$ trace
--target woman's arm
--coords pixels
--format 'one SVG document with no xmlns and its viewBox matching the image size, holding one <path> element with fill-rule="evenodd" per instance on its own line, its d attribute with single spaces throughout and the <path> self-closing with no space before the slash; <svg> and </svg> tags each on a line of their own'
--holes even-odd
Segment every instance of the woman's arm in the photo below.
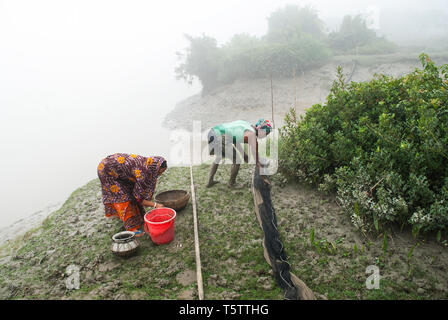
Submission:
<svg viewBox="0 0 448 320">
<path fill-rule="evenodd" d="M 160 203 L 158 203 L 154 201 L 153 201 L 144 200 L 140 202 L 142 206 L 147 207 L 153 207 L 157 208 L 164 207 L 164 205 Z"/>
<path fill-rule="evenodd" d="M 164 206 L 161 204 L 157 204 L 156 201 L 153 201 L 153 194 L 154 194 L 157 181 L 157 176 L 153 175 L 154 172 L 149 172 L 144 163 L 140 161 L 133 169 L 134 174 L 136 180 L 133 189 L 133 195 L 139 204 L 145 207 L 154 207 L 156 208 Z"/>
</svg>

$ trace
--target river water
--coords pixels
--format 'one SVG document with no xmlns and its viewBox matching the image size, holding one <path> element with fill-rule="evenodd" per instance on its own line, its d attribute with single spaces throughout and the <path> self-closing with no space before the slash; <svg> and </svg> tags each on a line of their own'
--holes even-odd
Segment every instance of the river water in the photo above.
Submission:
<svg viewBox="0 0 448 320">
<path fill-rule="evenodd" d="M 198 36 L 205 32 L 223 44 L 234 34 L 244 32 L 259 36 L 265 33 L 267 15 L 286 1 L 265 0 L 212 2 L 204 0 L 159 2 L 138 0 L 128 2 L 103 0 L 88 1 L 82 0 L 72 2 L 53 0 L 0 0 L 0 229 L 49 206 L 62 202 L 77 188 L 95 178 L 97 165 L 103 157 L 118 152 L 169 156 L 171 146 L 168 131 L 161 127 L 162 119 L 181 100 L 199 92 L 198 84 L 189 87 L 184 82 L 175 80 L 174 70 L 178 62 L 175 52 L 181 51 L 189 45 L 183 34 Z"/>
<path fill-rule="evenodd" d="M 97 177 L 96 169 L 99 162 L 103 157 L 118 152 L 141 154 L 141 155 L 161 155 L 169 158 L 170 150 L 169 131 L 160 125 L 165 114 L 176 104 L 172 97 L 162 98 L 150 94 L 136 104 L 127 102 L 122 94 L 122 101 L 111 104 L 110 107 L 77 108 L 76 106 L 30 107 L 30 108 L 8 109 L 8 112 L 2 112 L 0 141 L 1 141 L 0 175 L 2 179 L 0 186 L 1 199 L 2 199 L 2 211 L 0 215 L 0 227 L 7 225 L 49 205 L 63 201 L 77 188 Z M 189 94 L 188 89 L 178 87 L 177 89 L 184 89 L 183 93 L 185 96 Z M 182 90 L 176 96 L 180 98 Z"/>
</svg>

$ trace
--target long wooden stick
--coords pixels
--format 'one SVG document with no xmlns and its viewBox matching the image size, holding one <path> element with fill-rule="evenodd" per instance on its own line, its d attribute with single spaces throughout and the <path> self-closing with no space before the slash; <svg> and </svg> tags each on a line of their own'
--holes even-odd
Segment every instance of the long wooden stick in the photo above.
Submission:
<svg viewBox="0 0 448 320">
<path fill-rule="evenodd" d="M 271 103 L 272 119 L 272 123 L 273 127 L 275 127 L 274 116 L 274 107 L 273 92 L 272 77 L 272 73 L 271 71 L 270 78 L 271 95 Z"/>
<path fill-rule="evenodd" d="M 197 278 L 198 292 L 199 300 L 204 300 L 203 284 L 201 267 L 200 252 L 199 244 L 198 229 L 198 224 L 196 208 L 195 192 L 193 176 L 192 164 L 190 161 L 191 190 L 191 194 L 193 210 L 194 230 L 195 251 L 196 259 L 196 268 Z"/>
<path fill-rule="evenodd" d="M 294 87 L 294 112 L 296 109 L 297 100 L 296 85 L 296 68 L 294 67 L 293 71 Z"/>
</svg>

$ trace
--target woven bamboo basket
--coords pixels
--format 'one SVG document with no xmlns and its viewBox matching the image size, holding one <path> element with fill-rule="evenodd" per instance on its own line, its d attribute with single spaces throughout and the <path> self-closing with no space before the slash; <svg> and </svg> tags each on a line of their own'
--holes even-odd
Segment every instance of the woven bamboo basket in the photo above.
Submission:
<svg viewBox="0 0 448 320">
<path fill-rule="evenodd" d="M 177 211 L 179 211 L 185 208 L 189 202 L 190 196 L 187 191 L 183 190 L 170 190 L 168 191 L 162 192 L 156 195 L 155 197 L 155 201 L 162 204 L 166 207 L 171 208 Z"/>
</svg>

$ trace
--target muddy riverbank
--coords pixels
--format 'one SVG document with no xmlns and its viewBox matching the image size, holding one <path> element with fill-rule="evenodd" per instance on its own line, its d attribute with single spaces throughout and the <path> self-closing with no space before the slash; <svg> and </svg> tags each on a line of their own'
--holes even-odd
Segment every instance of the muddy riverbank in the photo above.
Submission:
<svg viewBox="0 0 448 320">
<path fill-rule="evenodd" d="M 167 114 L 162 125 L 170 130 L 181 129 L 192 131 L 192 121 L 201 121 L 201 127 L 202 131 L 219 123 L 232 121 L 240 119 L 254 123 L 261 117 L 272 120 L 271 85 L 270 79 L 254 79 L 252 80 L 239 80 L 234 83 L 219 88 L 207 95 L 203 96 L 199 93 L 179 102 L 171 112 Z M 371 79 L 377 74 L 384 74 L 392 76 L 399 76 L 413 71 L 416 67 L 420 67 L 420 63 L 417 58 L 395 61 L 391 59 L 387 60 L 359 61 L 351 77 L 353 66 L 353 59 L 345 58 L 330 62 L 319 68 L 300 74 L 294 79 L 273 79 L 274 120 L 276 127 L 281 127 L 286 113 L 295 105 L 296 111 L 302 115 L 306 109 L 317 103 L 324 103 L 337 74 L 337 67 L 342 66 L 344 74 L 353 81 L 367 81 Z M 441 62 L 447 60 L 443 58 Z"/>
</svg>

